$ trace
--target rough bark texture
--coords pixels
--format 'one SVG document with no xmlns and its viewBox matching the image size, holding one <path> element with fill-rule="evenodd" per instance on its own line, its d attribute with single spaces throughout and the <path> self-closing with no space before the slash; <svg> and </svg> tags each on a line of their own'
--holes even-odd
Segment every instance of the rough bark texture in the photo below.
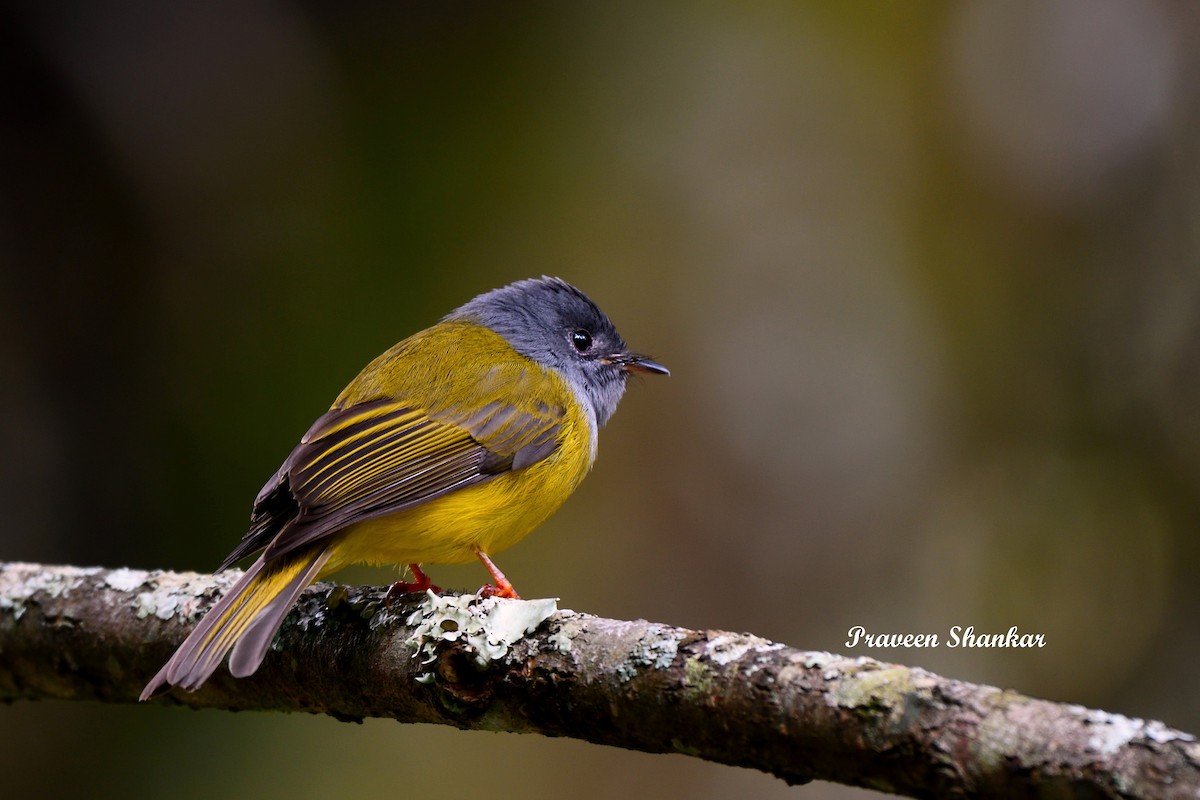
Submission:
<svg viewBox="0 0 1200 800">
<path fill-rule="evenodd" d="M 1149 722 L 939 677 L 920 669 L 820 652 L 804 652 L 746 634 L 682 629 L 643 621 L 618 621 L 560 610 L 486 666 L 461 642 L 436 641 L 419 658 L 408 616 L 418 605 L 414 597 L 386 609 L 381 589 L 319 585 L 306 592 L 256 676 L 235 681 L 223 669 L 195 694 L 174 691 L 155 702 L 228 709 L 263 709 L 325 713 L 345 721 L 374 717 L 570 737 L 649 752 L 675 752 L 766 771 L 794 784 L 816 778 L 918 797 L 1200 797 L 1200 747 L 1192 736 Z M 0 563 L 0 699 L 84 699 L 131 702 L 232 577 Z"/>
</svg>

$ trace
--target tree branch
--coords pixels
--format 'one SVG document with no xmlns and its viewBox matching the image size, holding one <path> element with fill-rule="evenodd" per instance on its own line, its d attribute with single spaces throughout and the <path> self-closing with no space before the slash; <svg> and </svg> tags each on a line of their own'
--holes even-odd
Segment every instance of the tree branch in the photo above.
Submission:
<svg viewBox="0 0 1200 800">
<path fill-rule="evenodd" d="M 1192 736 L 1153 722 L 1025 697 L 1010 691 L 943 678 L 924 670 L 820 652 L 802 652 L 750 635 L 681 629 L 642 621 L 619 621 L 559 610 L 513 645 L 484 645 L 494 660 L 485 659 L 464 642 L 459 622 L 430 616 L 432 599 L 406 598 L 388 610 L 381 589 L 320 585 L 307 591 L 256 676 L 235 681 L 222 669 L 197 693 L 174 692 L 162 700 L 194 707 L 304 711 L 355 721 L 372 717 L 569 737 L 648 752 L 676 752 L 771 773 L 791 783 L 820 779 L 922 797 L 982 796 L 1200 797 L 1200 747 Z M 58 698 L 131 702 L 183 638 L 193 623 L 235 576 L 0 563 L 0 701 Z M 476 604 L 450 596 L 442 604 L 474 611 Z M 535 613 L 536 605 L 488 601 Z M 442 637 L 418 641 L 416 629 Z"/>
</svg>

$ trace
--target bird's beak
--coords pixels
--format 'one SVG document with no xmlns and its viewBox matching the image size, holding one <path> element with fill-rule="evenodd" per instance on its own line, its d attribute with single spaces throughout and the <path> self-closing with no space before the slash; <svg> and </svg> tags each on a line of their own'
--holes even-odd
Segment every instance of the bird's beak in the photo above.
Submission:
<svg viewBox="0 0 1200 800">
<path fill-rule="evenodd" d="M 620 366 L 624 371 L 648 374 L 670 375 L 670 371 L 664 366 L 645 356 L 629 353 L 622 353 L 603 359 L 608 363 Z"/>
</svg>

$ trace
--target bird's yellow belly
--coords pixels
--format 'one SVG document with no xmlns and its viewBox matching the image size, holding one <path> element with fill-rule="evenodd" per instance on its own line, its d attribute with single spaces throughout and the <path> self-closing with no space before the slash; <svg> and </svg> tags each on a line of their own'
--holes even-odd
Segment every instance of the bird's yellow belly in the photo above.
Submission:
<svg viewBox="0 0 1200 800">
<path fill-rule="evenodd" d="M 591 431 L 585 426 L 568 425 L 564 442 L 578 442 L 575 446 L 565 444 L 547 458 L 527 468 L 502 474 L 483 483 L 453 492 L 408 510 L 355 523 L 340 533 L 324 575 L 351 564 L 464 563 L 473 560 L 477 549 L 494 555 L 520 541 L 557 510 L 586 476 L 593 459 Z"/>
</svg>

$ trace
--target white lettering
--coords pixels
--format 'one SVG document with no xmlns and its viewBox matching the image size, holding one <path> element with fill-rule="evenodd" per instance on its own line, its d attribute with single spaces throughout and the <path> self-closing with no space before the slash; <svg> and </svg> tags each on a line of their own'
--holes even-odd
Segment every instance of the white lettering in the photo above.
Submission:
<svg viewBox="0 0 1200 800">
<path fill-rule="evenodd" d="M 948 648 L 976 648 L 980 649 L 1001 648 L 1044 648 L 1046 643 L 1044 634 L 1022 634 L 1017 626 L 1012 626 L 1004 633 L 976 633 L 974 626 L 954 626 L 949 629 L 948 640 Z"/>
<path fill-rule="evenodd" d="M 948 646 L 951 648 L 955 648 L 959 647 L 960 643 L 959 635 L 962 629 L 961 626 L 953 626 L 949 632 L 949 639 Z"/>
<path fill-rule="evenodd" d="M 1012 626 L 1004 633 L 989 633 L 977 632 L 974 626 L 956 626 L 949 627 L 946 644 L 950 648 L 975 648 L 980 649 L 1003 648 L 1044 648 L 1046 643 L 1045 634 L 1021 633 L 1018 626 Z M 863 625 L 854 625 L 847 630 L 846 647 L 851 648 L 861 645 L 871 648 L 883 649 L 906 648 L 936 648 L 942 643 L 937 633 L 870 633 Z"/>
<path fill-rule="evenodd" d="M 865 628 L 860 625 L 856 625 L 848 630 L 848 635 L 852 638 L 846 641 L 845 646 L 851 648 L 856 646 L 861 638 L 865 635 Z"/>
<path fill-rule="evenodd" d="M 937 647 L 940 639 L 936 633 L 883 633 L 875 634 L 867 632 L 864 626 L 856 625 L 848 630 L 849 639 L 845 642 L 846 647 L 856 647 L 860 642 L 871 648 L 916 648 Z"/>
</svg>

